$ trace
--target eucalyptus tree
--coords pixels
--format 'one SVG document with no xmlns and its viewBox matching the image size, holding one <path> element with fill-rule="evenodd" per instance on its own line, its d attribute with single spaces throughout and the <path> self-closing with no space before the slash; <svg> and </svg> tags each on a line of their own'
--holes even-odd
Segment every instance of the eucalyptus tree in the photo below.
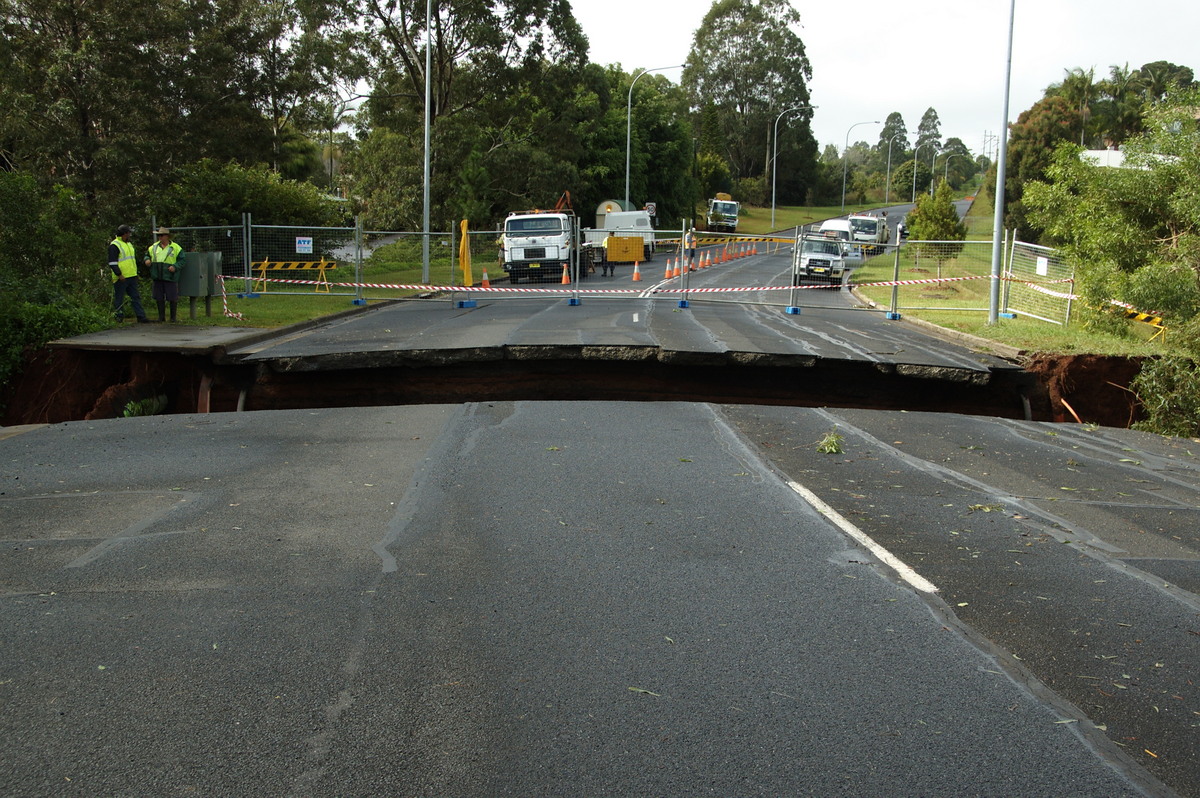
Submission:
<svg viewBox="0 0 1200 798">
<path fill-rule="evenodd" d="M 811 105 L 808 85 L 812 72 L 803 43 L 796 31 L 800 24 L 800 15 L 788 0 L 716 0 L 697 29 L 683 74 L 683 85 L 688 91 L 694 108 L 712 106 L 725 150 L 720 154 L 727 160 L 733 180 L 765 176 L 769 171 L 774 120 L 789 108 Z M 817 146 L 810 129 L 811 110 L 801 110 L 789 125 L 780 125 L 779 164 L 787 158 L 788 168 L 779 170 L 799 183 L 808 182 L 815 173 Z"/>
<path fill-rule="evenodd" d="M 417 224 L 423 161 L 425 94 L 428 79 L 431 133 L 431 201 L 439 226 L 452 223 L 465 207 L 456 192 L 469 185 L 470 208 L 476 216 L 488 207 L 490 217 L 515 208 L 549 204 L 579 183 L 580 108 L 596 111 L 597 93 L 606 90 L 604 75 L 586 70 L 587 42 L 566 0 L 435 0 L 428 30 L 423 0 L 356 0 L 360 27 L 373 31 L 369 52 L 374 80 L 359 120 L 361 141 L 356 153 L 348 159 L 349 183 L 353 196 L 373 223 L 410 227 Z M 427 48 L 431 70 L 426 75 Z"/>
<path fill-rule="evenodd" d="M 914 148 L 929 147 L 940 150 L 941 144 L 940 121 L 935 109 L 931 107 L 924 112 L 917 129 L 917 137 Z"/>
</svg>

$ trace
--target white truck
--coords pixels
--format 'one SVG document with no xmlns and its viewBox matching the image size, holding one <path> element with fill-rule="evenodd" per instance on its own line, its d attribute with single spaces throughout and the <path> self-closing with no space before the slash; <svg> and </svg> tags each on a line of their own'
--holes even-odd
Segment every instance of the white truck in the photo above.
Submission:
<svg viewBox="0 0 1200 798">
<path fill-rule="evenodd" d="M 715 198 L 709 200 L 707 216 L 707 231 L 712 232 L 718 232 L 735 233 L 738 225 L 740 209 L 740 204 L 732 199 L 728 193 L 717 193 Z"/>
<path fill-rule="evenodd" d="M 508 274 L 510 282 L 516 284 L 522 277 L 532 281 L 560 280 L 564 266 L 573 281 L 577 276 L 586 276 L 586 268 L 578 268 L 579 236 L 578 219 L 570 208 L 557 207 L 551 211 L 536 210 L 510 213 L 506 219 L 500 241 L 500 258 L 502 269 Z"/>
<path fill-rule="evenodd" d="M 649 210 L 622 211 L 618 202 L 610 200 L 600 204 L 596 212 L 596 227 L 591 230 L 583 230 L 584 242 L 594 250 L 598 250 L 602 259 L 604 251 L 603 244 L 606 238 L 613 236 L 623 238 L 637 238 L 642 240 L 641 262 L 651 260 L 655 249 L 655 235 Z"/>
<path fill-rule="evenodd" d="M 848 217 L 853 242 L 858 244 L 870 254 L 875 254 L 881 251 L 888 242 L 889 238 L 889 229 L 887 223 L 886 216 L 880 217 L 866 213 L 854 213 Z"/>
</svg>

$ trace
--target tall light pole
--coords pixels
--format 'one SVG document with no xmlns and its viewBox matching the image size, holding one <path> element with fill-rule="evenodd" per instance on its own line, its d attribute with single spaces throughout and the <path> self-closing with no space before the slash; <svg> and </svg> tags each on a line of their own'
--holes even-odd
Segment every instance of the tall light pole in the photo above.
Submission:
<svg viewBox="0 0 1200 798">
<path fill-rule="evenodd" d="M 782 116 L 798 111 L 815 109 L 817 106 L 806 105 L 802 105 L 785 110 L 778 115 L 774 123 L 772 165 L 772 201 L 771 230 L 775 230 L 776 186 L 776 166 L 777 150 L 778 128 L 779 122 Z"/>
<path fill-rule="evenodd" d="M 917 154 L 921 148 L 936 143 L 932 141 L 928 141 L 918 145 L 914 150 L 914 154 L 913 161 L 914 165 L 913 170 L 912 196 L 910 201 L 915 203 L 917 168 L 918 163 L 917 158 Z"/>
<path fill-rule="evenodd" d="M 908 131 L 900 131 L 889 140 L 885 185 L 885 206 L 890 202 L 890 172 L 892 143 L 901 136 L 908 135 Z"/>
<path fill-rule="evenodd" d="M 930 195 L 932 197 L 934 192 L 934 188 L 936 169 L 936 158 L 947 150 L 940 147 L 935 153 L 931 162 Z"/>
<path fill-rule="evenodd" d="M 1012 65 L 1013 39 L 1016 0 L 1011 0 L 1007 48 L 1002 126 L 1000 130 L 994 202 L 993 246 L 992 254 L 988 325 L 994 324 L 998 322 L 999 296 L 1003 245 L 1002 238 L 1004 214 L 1007 146 L 1009 130 L 1009 111 Z"/>
<path fill-rule="evenodd" d="M 855 127 L 866 124 L 879 124 L 880 122 L 876 120 L 874 121 L 867 121 L 855 123 L 847 130 L 843 154 L 843 181 L 841 208 L 844 212 L 848 167 L 848 141 L 850 133 Z"/>
<path fill-rule="evenodd" d="M 424 151 L 423 174 L 423 231 L 422 242 L 423 283 L 428 284 L 430 280 L 430 198 L 431 164 L 430 150 L 431 134 L 431 83 L 430 79 L 433 41 L 431 24 L 432 10 L 432 0 L 426 0 L 426 37 L 424 103 Z"/>
<path fill-rule="evenodd" d="M 953 152 L 948 154 L 944 163 L 944 182 L 948 182 L 948 164 L 953 157 L 967 158 L 967 156 L 959 152 Z"/>
<path fill-rule="evenodd" d="M 665 67 L 644 70 L 633 79 L 629 88 L 627 103 L 627 131 L 625 177 L 625 209 L 628 209 L 630 190 L 631 132 L 631 120 L 632 94 L 634 86 L 639 79 L 647 74 L 681 67 L 684 65 L 674 65 Z"/>
</svg>

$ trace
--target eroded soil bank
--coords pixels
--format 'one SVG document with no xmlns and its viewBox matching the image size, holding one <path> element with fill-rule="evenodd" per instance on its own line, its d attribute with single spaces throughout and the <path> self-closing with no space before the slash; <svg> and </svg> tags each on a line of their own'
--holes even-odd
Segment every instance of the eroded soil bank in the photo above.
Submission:
<svg viewBox="0 0 1200 798">
<path fill-rule="evenodd" d="M 442 368 L 358 370 L 303 377 L 239 365 L 218 365 L 210 356 L 58 349 L 37 351 L 4 396 L 3 426 L 108 418 L 152 410 L 165 413 L 224 412 L 238 410 L 530 399 L 601 399 L 647 401 L 670 400 L 927 410 L 1127 427 L 1139 417 L 1139 403 L 1128 387 L 1140 368 L 1140 360 L 1089 355 L 1038 356 L 1027 360 L 1024 372 L 996 376 L 990 384 L 977 385 L 883 374 L 869 367 L 826 364 L 817 369 L 674 368 L 657 364 L 561 360 L 529 366 L 491 362 Z"/>
</svg>

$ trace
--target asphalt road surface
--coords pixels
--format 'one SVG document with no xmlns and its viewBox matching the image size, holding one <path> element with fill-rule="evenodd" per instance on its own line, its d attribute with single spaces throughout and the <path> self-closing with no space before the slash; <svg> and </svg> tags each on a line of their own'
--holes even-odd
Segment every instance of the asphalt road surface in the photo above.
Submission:
<svg viewBox="0 0 1200 798">
<path fill-rule="evenodd" d="M 675 403 L 519 402 L 134 418 L 7 431 L 0 443 L 0 626 L 5 644 L 0 651 L 0 792 L 6 795 L 276 795 L 285 796 L 646 795 L 1133 796 L 1197 794 L 1197 624 L 1196 458 L 1183 443 L 1130 433 L 967 417 Z"/>
</svg>

